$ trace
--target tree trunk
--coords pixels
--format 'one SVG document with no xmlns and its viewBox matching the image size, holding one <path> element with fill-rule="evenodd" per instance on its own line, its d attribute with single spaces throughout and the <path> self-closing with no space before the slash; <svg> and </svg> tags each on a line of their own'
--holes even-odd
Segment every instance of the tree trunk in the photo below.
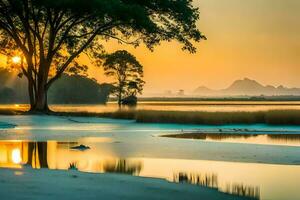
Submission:
<svg viewBox="0 0 300 200">
<path fill-rule="evenodd" d="M 28 159 L 27 164 L 32 166 L 33 156 L 34 147 L 34 143 L 32 142 L 28 142 Z"/>
<path fill-rule="evenodd" d="M 35 95 L 29 93 L 30 103 L 30 110 L 31 112 L 35 112 L 46 113 L 50 111 L 49 106 L 48 108 L 47 93 L 48 90 L 43 87 L 39 87 L 41 88 L 38 88 Z M 30 84 L 29 86 L 29 92 L 33 90 L 33 89 L 30 90 Z M 34 87 L 33 84 L 31 87 Z"/>
<path fill-rule="evenodd" d="M 120 110 L 122 106 L 122 90 L 120 87 L 118 97 L 118 104 Z"/>
<path fill-rule="evenodd" d="M 31 111 L 44 112 L 48 112 L 49 110 L 47 98 L 47 90 L 43 88 L 37 91 L 35 103 L 33 109 L 31 109 Z"/>
<path fill-rule="evenodd" d="M 34 92 L 34 83 L 33 85 L 32 81 L 28 80 L 28 92 L 30 104 L 30 108 L 32 109 L 33 108 L 35 103 Z"/>
<path fill-rule="evenodd" d="M 30 102 L 31 106 L 30 111 L 35 112 L 42 113 L 46 113 L 50 111 L 48 106 L 47 97 L 48 87 L 46 87 L 48 75 L 48 71 L 46 70 L 41 70 L 43 71 L 39 72 L 38 77 L 35 84 L 30 81 L 31 80 L 30 77 L 28 82 L 29 86 L 29 93 L 34 91 L 34 95 L 30 94 L 29 96 L 30 98 Z M 45 63 L 43 66 L 47 66 Z"/>
<path fill-rule="evenodd" d="M 28 159 L 27 164 L 33 167 L 37 168 L 37 157 L 41 168 L 48 168 L 47 153 L 47 142 L 29 142 L 28 145 Z M 33 160 L 33 155 L 36 155 L 34 156 L 35 160 Z"/>
<path fill-rule="evenodd" d="M 48 168 L 47 153 L 47 142 L 38 142 L 37 144 L 39 159 L 41 169 L 42 168 Z"/>
</svg>

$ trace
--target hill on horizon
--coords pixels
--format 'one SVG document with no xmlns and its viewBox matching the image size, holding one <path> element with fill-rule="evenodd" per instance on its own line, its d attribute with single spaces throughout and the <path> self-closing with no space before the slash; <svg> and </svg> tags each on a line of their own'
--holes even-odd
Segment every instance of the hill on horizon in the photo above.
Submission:
<svg viewBox="0 0 300 200">
<path fill-rule="evenodd" d="M 248 78 L 244 78 L 244 79 L 234 81 L 230 86 L 224 89 L 217 90 L 211 89 L 205 86 L 201 86 L 195 89 L 193 93 L 198 96 L 262 96 L 260 95 L 269 96 L 292 95 L 300 95 L 300 88 L 289 88 L 281 85 L 277 87 L 270 85 L 263 85 L 256 81 Z"/>
</svg>

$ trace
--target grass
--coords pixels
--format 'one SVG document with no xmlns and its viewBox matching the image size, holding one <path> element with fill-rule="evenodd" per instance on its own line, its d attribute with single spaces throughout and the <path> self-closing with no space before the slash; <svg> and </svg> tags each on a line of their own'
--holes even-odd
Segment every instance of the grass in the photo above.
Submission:
<svg viewBox="0 0 300 200">
<path fill-rule="evenodd" d="M 102 113 L 86 113 L 82 112 L 78 113 L 54 113 L 59 115 L 76 116 L 99 117 L 118 119 L 127 119 L 134 120 L 139 123 L 167 123 L 190 124 L 220 125 L 229 124 L 254 124 L 261 123 L 273 125 L 300 125 L 300 110 L 278 110 L 270 111 L 248 112 L 204 112 L 196 111 L 192 112 L 188 111 L 165 111 L 143 110 L 136 111 L 132 110 L 125 110 L 123 111 L 110 112 Z"/>
<path fill-rule="evenodd" d="M 159 135 L 162 137 L 178 138 L 193 139 L 198 139 L 203 140 L 208 139 L 212 140 L 219 141 L 226 139 L 238 139 L 236 140 L 243 139 L 252 138 L 254 139 L 259 136 L 266 135 L 269 139 L 273 139 L 270 142 L 273 140 L 278 141 L 282 141 L 286 142 L 291 141 L 295 141 L 299 142 L 300 140 L 300 134 L 291 133 L 277 134 L 266 134 L 268 133 L 261 134 L 256 134 L 254 130 L 252 133 L 247 133 L 246 131 L 240 130 L 233 130 L 232 132 L 228 132 L 224 133 L 220 131 L 218 132 L 209 133 L 197 132 L 184 132 L 175 134 Z"/>
<path fill-rule="evenodd" d="M 203 124 L 212 125 L 235 124 L 254 124 L 261 123 L 273 125 L 300 125 L 300 110 L 275 110 L 271 111 L 247 112 L 204 112 L 170 111 L 139 111 L 136 116 L 136 122 L 161 123 L 169 123 L 192 124 Z"/>
<path fill-rule="evenodd" d="M 98 117 L 105 118 L 120 119 L 133 120 L 136 118 L 137 112 L 132 110 L 128 110 L 124 111 L 108 112 L 97 113 L 89 112 L 53 112 L 49 113 L 52 115 L 63 116 L 82 117 Z"/>
<path fill-rule="evenodd" d="M 300 110 L 278 110 L 276 111 L 268 111 L 265 115 L 265 123 L 268 124 L 285 124 L 296 125 L 300 125 Z"/>
<path fill-rule="evenodd" d="M 273 125 L 300 125 L 300 110 L 277 110 L 269 111 L 247 112 L 216 112 L 186 111 L 165 111 L 143 110 L 120 110 L 122 111 L 110 112 L 97 113 L 83 112 L 54 112 L 48 113 L 52 115 L 65 116 L 95 117 L 100 117 L 118 119 L 122 119 L 135 120 L 139 123 L 167 123 L 190 124 L 220 125 L 231 124 L 254 124 L 261 123 Z M 0 114 L 14 115 L 17 114 L 26 114 L 26 112 L 12 110 L 8 110 L 0 109 Z"/>
<path fill-rule="evenodd" d="M 246 139 L 252 137 L 259 136 L 256 134 L 241 134 L 241 132 L 237 133 L 207 133 L 195 132 L 193 133 L 187 133 L 173 134 L 161 135 L 161 137 L 162 137 L 181 138 L 190 139 L 198 139 L 203 140 L 208 139 L 217 140 L 228 139 L 226 138 L 233 139 L 239 139 L 241 138 Z M 300 136 L 298 135 L 297 135 L 298 137 Z"/>
<path fill-rule="evenodd" d="M 247 124 L 260 123 L 264 123 L 264 116 L 265 116 L 263 112 L 202 112 L 196 111 L 192 112 L 182 111 L 139 111 L 136 116 L 136 122 L 161 123 L 169 123 L 192 124 L 207 124 L 211 125 L 230 124 Z M 300 117 L 300 112 L 299 115 Z"/>
</svg>

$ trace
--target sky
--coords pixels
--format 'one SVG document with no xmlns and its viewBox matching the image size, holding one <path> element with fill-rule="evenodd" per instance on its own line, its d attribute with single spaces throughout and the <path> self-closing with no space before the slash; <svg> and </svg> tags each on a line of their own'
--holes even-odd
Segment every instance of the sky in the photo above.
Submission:
<svg viewBox="0 0 300 200">
<path fill-rule="evenodd" d="M 300 87 L 300 0 L 194 0 L 194 5 L 200 8 L 200 19 L 197 24 L 199 29 L 207 36 L 208 40 L 196 44 L 198 50 L 196 54 L 190 54 L 181 50 L 181 46 L 176 42 L 163 43 L 152 52 L 142 46 L 135 49 L 135 48 L 124 45 L 118 45 L 115 41 L 105 45 L 108 52 L 112 52 L 119 49 L 125 49 L 136 56 L 139 61 L 144 65 L 146 86 L 145 84 L 144 94 L 162 93 L 167 90 L 175 90 L 183 89 L 187 92 L 192 92 L 196 87 L 204 85 L 213 89 L 219 89 L 227 87 L 235 80 L 247 77 L 258 81 L 265 85 L 269 84 L 277 86 L 282 85 L 290 87 Z M 92 76 L 97 78 L 99 82 L 107 81 L 100 69 L 92 70 Z"/>
<path fill-rule="evenodd" d="M 201 32 L 209 39 L 196 44 L 198 50 L 196 54 L 192 54 L 181 50 L 181 45 L 176 42 L 164 42 L 152 52 L 148 50 L 142 45 L 137 48 L 126 45 L 121 45 L 114 41 L 106 43 L 104 42 L 107 52 L 113 52 L 117 50 L 124 49 L 136 56 L 139 61 L 144 67 L 144 78 L 146 82 L 144 90 L 144 95 L 161 94 L 168 90 L 177 91 L 182 88 L 187 93 L 191 92 L 199 86 L 206 86 L 213 89 L 222 89 L 228 87 L 234 80 L 246 78 L 254 79 L 265 85 L 272 85 L 276 86 L 283 85 L 289 87 L 300 87 L 300 0 L 194 0 L 193 5 L 200 8 L 200 20 L 196 23 Z M 97 79 L 100 83 L 112 81 L 104 76 L 101 68 L 90 67 L 90 76 Z"/>
</svg>

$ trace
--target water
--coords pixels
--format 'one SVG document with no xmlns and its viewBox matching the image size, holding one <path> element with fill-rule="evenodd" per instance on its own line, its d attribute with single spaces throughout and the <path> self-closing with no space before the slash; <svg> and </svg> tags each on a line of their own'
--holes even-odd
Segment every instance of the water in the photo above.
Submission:
<svg viewBox="0 0 300 200">
<path fill-rule="evenodd" d="M 83 139 L 76 142 L 63 142 L 51 141 L 43 142 L 21 141 L 0 141 L 0 167 L 11 168 L 21 168 L 27 166 L 34 168 L 46 167 L 50 169 L 69 170 L 78 170 L 83 172 L 106 173 L 122 173 L 136 176 L 161 178 L 171 182 L 186 184 L 193 184 L 206 187 L 213 188 L 226 193 L 249 197 L 256 199 L 296 199 L 300 196 L 298 189 L 300 177 L 300 167 L 298 166 L 249 163 L 197 160 L 151 158 L 141 157 L 129 157 L 127 158 L 119 157 L 118 153 L 101 145 L 104 142 L 112 142 L 106 139 L 92 143 L 84 142 L 91 149 L 83 151 L 77 150 L 72 150 L 71 147 L 77 146 L 87 140 Z"/>
<path fill-rule="evenodd" d="M 162 135 L 162 137 L 193 139 L 202 140 L 210 142 L 211 141 L 216 142 L 237 143 L 254 144 L 269 145 L 292 146 L 296 146 L 300 147 L 300 134 L 296 134 L 299 132 L 294 132 L 292 131 L 285 133 L 280 132 L 276 134 L 275 135 L 273 131 L 272 134 L 263 134 L 265 133 L 260 134 L 251 132 L 249 133 L 241 133 L 243 132 L 237 133 L 224 133 L 223 131 L 218 133 L 214 132 L 207 133 L 201 132 L 184 133 L 176 134 L 172 134 Z"/>
<path fill-rule="evenodd" d="M 300 143 L 298 135 L 300 131 L 300 126 L 272 126 L 260 124 L 250 125 L 235 125 L 213 126 L 166 124 L 140 124 L 130 120 L 117 120 L 96 118 L 74 117 L 40 116 L 21 115 L 19 116 L 0 116 L 1 127 L 0 132 L 0 168 L 44 168 L 64 170 L 78 170 L 83 172 L 104 173 L 122 173 L 135 176 L 159 178 L 181 184 L 192 184 L 211 188 L 231 194 L 250 197 L 257 199 L 299 199 L 300 195 L 298 188 L 300 184 Z M 205 139 L 198 140 L 158 137 L 162 135 L 171 134 L 182 134 L 182 132 L 192 133 L 199 132 L 205 133 Z M 71 148 L 84 144 L 90 149 L 80 151 Z M 268 137 L 270 142 L 264 142 Z M 287 139 L 281 139 L 285 135 Z"/>
<path fill-rule="evenodd" d="M 300 110 L 300 101 L 140 101 L 136 109 L 141 110 L 161 110 L 184 111 L 209 111 L 213 112 L 226 111 L 230 112 L 235 111 L 256 111 L 279 110 L 287 110 L 291 109 L 296 110 Z M 73 104 L 65 105 L 50 105 L 50 108 L 55 111 L 76 112 L 109 112 L 118 110 L 118 105 L 114 102 L 108 102 L 108 105 L 71 105 Z M 12 104 L 14 105 L 0 105 L 0 108 L 25 110 L 28 109 L 28 105 L 18 104 L 19 105 Z"/>
</svg>

